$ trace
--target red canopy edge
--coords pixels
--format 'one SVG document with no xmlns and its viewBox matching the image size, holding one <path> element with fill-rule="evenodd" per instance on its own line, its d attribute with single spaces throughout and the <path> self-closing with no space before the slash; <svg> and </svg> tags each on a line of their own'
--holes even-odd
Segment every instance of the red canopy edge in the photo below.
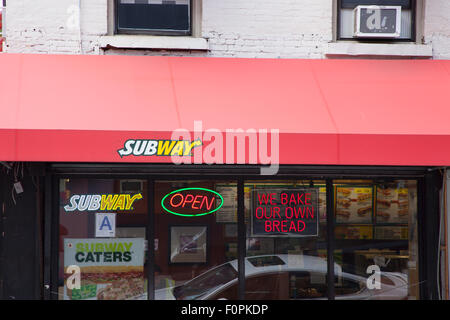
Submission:
<svg viewBox="0 0 450 320">
<path fill-rule="evenodd" d="M 278 162 L 272 157 L 273 162 L 284 164 L 356 165 L 403 165 L 446 166 L 450 157 L 450 148 L 436 148 L 436 145 L 450 146 L 450 136 L 387 135 L 329 134 L 299 134 L 281 133 L 279 137 L 280 142 Z M 0 130 L 0 140 L 2 144 L 0 151 L 0 160 L 5 161 L 83 162 L 166 163 L 173 162 L 169 156 L 134 156 L 120 157 L 118 150 L 122 148 L 125 141 L 131 138 L 146 139 L 170 139 L 171 132 L 142 132 L 108 131 L 46 130 Z M 216 163 L 227 163 L 225 150 L 222 160 Z M 223 142 L 223 149 L 226 150 L 226 137 Z M 204 141 L 206 147 L 210 141 Z M 249 163 L 248 154 L 245 163 Z"/>
<path fill-rule="evenodd" d="M 173 130 L 183 128 L 190 131 L 194 140 L 195 121 L 201 121 L 202 131 L 234 129 L 252 130 L 279 129 L 279 164 L 353 165 L 405 165 L 450 166 L 450 107 L 450 61 L 406 60 L 313 60 L 105 56 L 92 56 L 1 54 L 0 105 L 3 114 L 0 120 L 0 161 L 99 162 L 171 162 L 171 158 L 162 156 L 134 156 L 120 157 L 118 151 L 128 139 L 169 139 Z"/>
</svg>

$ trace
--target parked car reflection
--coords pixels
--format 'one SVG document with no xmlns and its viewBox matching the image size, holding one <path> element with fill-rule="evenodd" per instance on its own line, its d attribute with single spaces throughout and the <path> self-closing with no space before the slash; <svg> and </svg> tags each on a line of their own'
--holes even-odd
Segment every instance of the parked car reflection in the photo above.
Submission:
<svg viewBox="0 0 450 320">
<path fill-rule="evenodd" d="M 270 255 L 246 257 L 245 261 L 246 289 L 245 298 L 266 300 L 273 299 L 327 299 L 327 259 L 313 256 L 280 254 L 278 255 Z M 238 269 L 237 259 L 212 268 L 191 280 L 173 287 L 156 290 L 154 298 L 162 300 L 191 300 L 198 299 L 202 300 L 221 299 L 234 300 L 238 298 Z M 408 280 L 406 275 L 400 273 L 380 272 L 380 288 L 369 288 L 367 278 L 361 276 L 343 272 L 341 266 L 335 264 L 335 293 L 336 299 L 379 299 L 386 300 L 407 299 L 408 291 Z"/>
</svg>

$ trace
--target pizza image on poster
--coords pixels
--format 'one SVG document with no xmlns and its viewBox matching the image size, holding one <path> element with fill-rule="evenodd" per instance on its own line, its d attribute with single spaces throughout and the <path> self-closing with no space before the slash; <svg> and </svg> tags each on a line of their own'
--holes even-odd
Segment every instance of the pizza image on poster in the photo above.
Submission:
<svg viewBox="0 0 450 320">
<path fill-rule="evenodd" d="M 116 239 L 64 239 L 64 269 L 65 273 L 64 288 L 64 300 L 113 300 L 140 299 L 144 297 L 145 293 L 143 264 L 144 264 L 144 238 L 118 238 Z M 69 288 L 67 283 L 71 273 L 67 272 L 68 268 L 75 266 L 79 267 L 81 281 L 80 288 Z"/>
<path fill-rule="evenodd" d="M 368 224 L 372 223 L 373 201 L 373 187 L 346 187 L 336 187 L 335 207 L 336 211 L 336 223 L 359 223 Z"/>
</svg>

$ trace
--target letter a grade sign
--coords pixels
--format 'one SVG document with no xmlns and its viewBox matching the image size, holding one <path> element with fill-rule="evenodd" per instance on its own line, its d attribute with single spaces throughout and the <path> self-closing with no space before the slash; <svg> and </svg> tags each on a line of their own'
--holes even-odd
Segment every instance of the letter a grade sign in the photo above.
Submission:
<svg viewBox="0 0 450 320">
<path fill-rule="evenodd" d="M 95 236 L 98 237 L 115 237 L 116 221 L 116 214 L 114 213 L 106 213 L 98 212 L 100 213 L 96 213 L 96 227 Z"/>
</svg>

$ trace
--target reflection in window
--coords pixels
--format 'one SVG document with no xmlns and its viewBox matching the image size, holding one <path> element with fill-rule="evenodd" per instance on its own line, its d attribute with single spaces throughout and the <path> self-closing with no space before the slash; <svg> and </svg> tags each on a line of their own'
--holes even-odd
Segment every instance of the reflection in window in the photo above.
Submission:
<svg viewBox="0 0 450 320">
<path fill-rule="evenodd" d="M 174 297 L 178 300 L 182 299 L 187 300 L 192 300 L 197 299 L 213 291 L 222 289 L 222 286 L 236 279 L 238 275 L 236 268 L 231 265 L 228 263 L 213 269 L 191 280 L 184 284 L 174 288 L 173 293 Z"/>
<path fill-rule="evenodd" d="M 343 274 L 353 275 L 353 280 L 338 276 L 336 284 L 336 298 L 379 299 L 418 299 L 417 238 L 417 182 L 412 180 L 381 181 L 363 180 L 357 181 L 343 180 L 335 182 L 334 190 L 335 210 L 335 235 L 336 241 L 335 262 L 342 267 Z M 366 286 L 360 291 L 352 296 L 347 289 L 348 285 L 355 281 L 359 283 L 369 282 L 373 284 Z"/>
<path fill-rule="evenodd" d="M 350 278 L 350 276 L 345 277 L 345 275 L 343 276 L 336 277 L 335 288 L 335 294 L 337 298 L 338 299 L 343 297 L 344 296 L 355 295 L 365 288 L 365 282 L 366 282 L 364 278 L 357 279 L 356 277 Z"/>
<path fill-rule="evenodd" d="M 263 256 L 261 257 L 256 257 L 248 258 L 247 260 L 255 267 L 262 267 L 283 265 L 287 264 L 277 256 Z"/>
<path fill-rule="evenodd" d="M 327 294 L 326 273 L 322 273 L 312 272 L 302 271 L 304 272 L 290 272 L 290 290 L 289 288 L 290 295 L 290 299 L 309 299 L 326 298 Z"/>
</svg>

